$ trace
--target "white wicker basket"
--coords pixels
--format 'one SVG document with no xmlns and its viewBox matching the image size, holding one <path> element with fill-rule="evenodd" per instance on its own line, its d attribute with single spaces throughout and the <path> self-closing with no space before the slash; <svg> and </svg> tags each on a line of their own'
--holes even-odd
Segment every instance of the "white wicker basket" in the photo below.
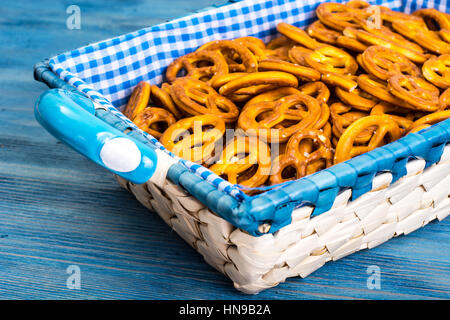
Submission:
<svg viewBox="0 0 450 320">
<path fill-rule="evenodd" d="M 252 35 L 268 40 L 279 21 L 305 24 L 314 14 L 314 5 L 324 0 L 310 0 L 300 5 L 294 0 L 246 0 L 229 6 L 204 12 L 64 53 L 36 66 L 35 75 L 37 79 L 60 89 L 43 94 L 36 105 L 37 120 L 52 133 L 92 160 L 115 173 L 120 184 L 134 194 L 143 205 L 156 212 L 211 265 L 232 279 L 237 289 L 247 293 L 256 293 L 284 281 L 288 277 L 298 276 L 305 277 L 332 259 L 336 260 L 359 250 L 374 247 L 396 236 L 409 233 L 436 219 L 442 220 L 450 214 L 450 119 L 418 133 L 414 133 L 388 145 L 310 176 L 253 197 L 237 199 L 242 191 L 236 186 L 214 175 L 205 168 L 174 157 L 162 147 L 156 139 L 141 131 L 118 110 L 127 100 L 132 89 L 139 81 L 160 82 L 162 72 L 173 59 L 212 39 L 214 31 L 224 38 Z M 98 137 L 117 137 L 135 147 L 135 158 L 119 147 L 111 149 L 110 156 L 120 164 L 133 160 L 137 168 L 128 172 L 120 172 L 116 166 L 108 167 L 98 150 L 108 143 Z M 402 10 L 410 11 L 421 1 L 407 0 L 372 0 Z M 434 1 L 430 5 L 445 11 L 445 1 Z M 145 167 L 156 162 L 156 173 Z M 237 19 L 245 29 L 235 28 Z M 141 154 L 147 158 L 139 163 Z M 133 184 L 122 177 L 135 182 L 144 184 Z M 81 99 L 76 90 L 85 95 Z"/>
<path fill-rule="evenodd" d="M 439 162 L 425 170 L 425 160 L 413 160 L 407 163 L 407 174 L 389 187 L 392 177 L 389 172 L 377 176 L 374 181 L 372 190 L 354 201 L 349 201 L 351 189 L 344 191 L 337 197 L 331 210 L 320 215 L 310 218 L 313 208 L 308 206 L 294 210 L 291 224 L 272 234 L 266 234 L 260 237 L 254 237 L 232 225 L 211 211 L 179 187 L 167 180 L 162 189 L 150 182 L 140 185 L 136 185 L 116 176 L 121 186 L 132 192 L 144 206 L 155 212 L 189 244 L 203 256 L 206 262 L 229 277 L 234 283 L 235 288 L 246 293 L 257 293 L 262 290 L 275 286 L 289 277 L 299 276 L 306 277 L 329 261 L 336 260 L 363 249 L 371 249 L 396 236 L 410 233 L 435 219 L 442 220 L 450 214 L 450 145 L 447 145 Z"/>
</svg>

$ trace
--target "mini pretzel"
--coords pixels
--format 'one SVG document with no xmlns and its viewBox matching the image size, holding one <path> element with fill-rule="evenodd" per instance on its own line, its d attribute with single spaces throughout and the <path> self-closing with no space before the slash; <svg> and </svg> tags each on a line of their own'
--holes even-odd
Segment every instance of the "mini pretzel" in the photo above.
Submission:
<svg viewBox="0 0 450 320">
<path fill-rule="evenodd" d="M 415 121 L 409 128 L 409 129 L 408 133 L 415 132 L 417 132 L 421 130 L 431 126 L 432 125 L 447 119 L 450 118 L 450 110 L 446 110 L 444 111 L 440 111 L 429 114 Z"/>
<path fill-rule="evenodd" d="M 301 65 L 306 66 L 308 66 L 305 61 L 304 56 L 304 54 L 312 52 L 312 50 L 304 47 L 298 46 L 293 46 L 288 52 L 288 57 L 291 62 Z"/>
<path fill-rule="evenodd" d="M 340 87 L 350 92 L 352 92 L 357 86 L 357 82 L 355 81 L 357 78 L 350 75 L 345 75 L 333 73 L 325 73 L 321 75 L 321 80 L 327 84 L 331 86 Z"/>
<path fill-rule="evenodd" d="M 440 105 L 439 110 L 444 110 L 449 108 L 450 106 L 450 88 L 448 88 L 442 93 L 439 99 L 439 101 Z"/>
<path fill-rule="evenodd" d="M 268 50 L 275 50 L 282 47 L 291 47 L 295 45 L 295 42 L 288 38 L 282 35 L 273 39 L 267 43 L 266 48 Z"/>
<path fill-rule="evenodd" d="M 395 106 L 385 103 L 379 103 L 371 110 L 370 115 L 381 115 L 385 114 L 391 117 L 399 126 L 404 132 L 412 125 L 414 119 L 414 115 L 411 110 L 406 109 Z"/>
<path fill-rule="evenodd" d="M 270 59 L 266 59 L 259 62 L 258 69 L 260 71 L 279 71 L 283 72 L 290 73 L 302 80 L 309 81 L 315 81 L 319 80 L 321 75 L 318 71 L 311 68 L 299 65 L 284 61 Z"/>
<path fill-rule="evenodd" d="M 277 28 L 278 32 L 279 32 L 288 38 L 302 45 L 303 46 L 312 50 L 316 49 L 322 45 L 323 45 L 312 38 L 303 30 L 292 25 L 282 22 L 277 24 Z"/>
<path fill-rule="evenodd" d="M 255 37 L 249 36 L 244 36 L 246 37 L 241 37 L 234 40 L 238 42 L 250 43 L 256 46 L 261 49 L 266 49 L 266 44 L 260 39 Z"/>
<path fill-rule="evenodd" d="M 149 99 L 151 88 L 150 84 L 144 81 L 140 81 L 133 90 L 132 93 L 124 110 L 123 109 L 123 114 L 131 120 L 132 120 L 148 106 Z"/>
<path fill-rule="evenodd" d="M 376 105 L 378 101 L 375 97 L 368 93 L 362 90 L 354 89 L 351 93 L 338 87 L 336 87 L 335 92 L 338 98 L 345 104 L 349 105 L 358 110 L 363 111 L 369 111 Z"/>
<path fill-rule="evenodd" d="M 320 102 L 323 103 L 327 103 L 330 96 L 330 92 L 328 88 L 323 82 L 317 81 L 316 82 L 312 82 L 302 85 L 299 89 L 302 93 L 306 94 L 315 98 Z"/>
<path fill-rule="evenodd" d="M 289 50 L 295 45 L 295 42 L 283 36 L 278 36 L 280 37 L 275 38 L 269 42 L 266 46 L 266 54 L 269 59 L 273 59 L 285 61 L 290 61 L 288 54 Z"/>
<path fill-rule="evenodd" d="M 344 74 L 346 75 L 351 74 L 355 74 L 358 68 L 358 66 L 355 60 L 351 55 L 344 51 L 338 48 L 329 45 L 325 45 L 313 51 L 305 53 L 304 56 L 305 62 L 310 66 L 322 73 L 331 73 Z"/>
<path fill-rule="evenodd" d="M 450 18 L 444 13 L 440 12 L 435 9 L 421 9 L 413 13 L 413 15 L 423 18 L 425 22 L 425 28 L 419 28 L 414 31 L 414 40 L 422 46 L 431 51 L 441 54 L 450 54 Z M 437 31 L 435 29 L 437 25 Z"/>
<path fill-rule="evenodd" d="M 307 31 L 310 36 L 328 44 L 335 45 L 354 51 L 362 52 L 368 47 L 356 39 L 356 36 L 350 36 L 346 30 L 352 28 L 346 28 L 343 30 L 343 34 L 334 30 L 329 29 L 318 20 L 308 26 Z"/>
<path fill-rule="evenodd" d="M 218 75 L 224 74 L 228 73 L 228 65 L 224 57 L 220 53 L 212 51 L 196 51 L 180 57 L 169 65 L 166 72 L 166 77 L 169 82 L 174 82 L 181 70 L 185 70 L 186 76 L 191 78 L 209 81 L 211 81 Z M 202 66 L 202 63 L 212 63 L 212 66 Z"/>
<path fill-rule="evenodd" d="M 262 93 L 254 97 L 245 104 L 244 108 L 249 108 L 248 106 L 264 102 L 274 102 L 279 100 L 285 97 L 290 95 L 301 94 L 301 93 L 298 89 L 291 87 L 282 87 L 280 88 L 279 88 Z"/>
<path fill-rule="evenodd" d="M 211 87 L 199 80 L 184 78 L 179 78 L 171 85 L 171 95 L 177 106 L 188 114 L 193 115 L 211 114 L 221 118 L 227 123 L 235 121 L 239 114 L 239 110 L 233 102 L 220 95 Z"/>
<path fill-rule="evenodd" d="M 226 96 L 227 98 L 234 102 L 243 102 L 248 100 L 254 96 L 263 92 L 277 88 L 277 86 L 273 84 L 260 84 L 262 85 L 257 85 L 246 87 L 241 88 L 232 93 Z M 237 72 L 235 73 L 231 73 L 220 76 L 216 78 L 212 84 L 211 84 L 213 88 L 218 89 L 231 81 L 239 79 L 248 74 L 249 73 Z"/>
<path fill-rule="evenodd" d="M 442 34 L 449 36 L 445 33 L 440 33 L 432 31 L 426 30 L 421 30 L 417 32 L 414 38 L 415 41 L 425 48 L 438 54 L 450 54 L 450 49 L 449 40 L 444 41 L 442 38 Z"/>
<path fill-rule="evenodd" d="M 317 171 L 332 165 L 333 152 L 330 141 L 320 130 L 303 130 L 298 132 L 291 137 L 286 147 L 285 153 L 277 158 L 274 162 L 270 179 L 271 184 L 278 184 L 287 181 L 300 178 Z"/>
<path fill-rule="evenodd" d="M 365 43 L 373 45 L 377 45 L 389 48 L 399 53 L 404 55 L 412 61 L 418 63 L 422 63 L 427 60 L 427 56 L 421 52 L 415 50 L 416 48 L 414 44 L 406 41 L 406 39 L 402 38 L 398 35 L 394 37 L 392 32 L 389 34 L 380 35 L 373 32 L 369 32 L 362 30 L 357 30 L 356 35 L 357 39 Z M 411 49 L 412 46 L 414 49 Z"/>
<path fill-rule="evenodd" d="M 334 159 L 335 163 L 342 162 L 359 155 L 372 150 L 385 144 L 394 141 L 401 137 L 401 130 L 393 119 L 386 115 L 372 115 L 360 119 L 351 124 L 345 131 L 339 140 L 337 145 Z M 364 131 L 373 126 L 376 127 L 371 138 L 367 145 L 355 145 L 355 139 Z"/>
<path fill-rule="evenodd" d="M 219 159 L 221 160 L 212 165 L 209 169 L 216 174 L 225 178 L 232 184 L 239 184 L 248 187 L 258 187 L 266 182 L 269 176 L 271 167 L 271 155 L 270 148 L 263 142 L 255 137 L 245 137 L 241 136 L 235 138 L 226 145 Z"/>
<path fill-rule="evenodd" d="M 298 79 L 290 73 L 274 71 L 268 71 L 264 72 L 260 72 L 250 73 L 243 76 L 237 79 L 232 80 L 220 87 L 219 92 L 222 95 L 228 95 L 234 93 L 240 89 L 254 86 L 259 85 L 270 85 L 294 87 L 298 87 Z"/>
<path fill-rule="evenodd" d="M 358 75 L 358 84 L 360 88 L 375 97 L 383 101 L 399 106 L 406 107 L 405 101 L 393 95 L 389 91 L 387 82 L 381 80 L 370 75 L 364 74 Z M 410 109 L 416 109 L 413 106 L 409 106 Z"/>
<path fill-rule="evenodd" d="M 351 124 L 357 120 L 369 115 L 365 112 L 357 111 L 352 111 L 351 107 L 338 102 L 339 103 L 333 103 L 330 107 L 330 113 L 332 124 L 333 124 L 332 129 L 333 134 L 339 139 L 345 131 Z M 370 127 L 365 130 L 359 134 L 355 140 L 356 143 L 365 143 L 369 141 L 375 128 L 374 127 Z"/>
<path fill-rule="evenodd" d="M 379 37 L 380 38 L 385 39 L 391 42 L 391 44 L 395 44 L 408 49 L 415 53 L 424 54 L 425 50 L 418 44 L 416 42 L 410 41 L 405 37 L 398 33 L 393 31 L 389 28 L 383 25 L 380 26 L 380 28 L 373 28 L 364 21 L 360 20 L 360 28 L 370 33 Z M 395 46 L 390 46 L 391 49 L 395 50 Z"/>
<path fill-rule="evenodd" d="M 262 60 L 267 58 L 267 53 L 265 49 L 265 45 L 263 41 L 257 38 L 248 36 L 250 37 L 243 37 L 232 40 L 239 44 L 243 45 L 249 49 L 258 61 Z"/>
<path fill-rule="evenodd" d="M 416 21 L 421 20 L 423 19 L 418 19 L 418 17 L 405 13 L 397 11 L 391 10 L 390 8 L 383 6 L 376 6 L 381 9 L 380 10 L 382 20 L 393 24 L 394 23 L 398 21 L 406 21 L 409 23 L 418 22 Z"/>
<path fill-rule="evenodd" d="M 324 24 L 319 21 L 321 20 L 317 20 L 307 27 L 307 32 L 311 37 L 315 38 L 320 41 L 330 44 L 336 44 L 337 39 L 341 36 L 341 33 L 331 29 L 328 29 Z"/>
<path fill-rule="evenodd" d="M 420 70 L 418 67 L 403 55 L 391 49 L 380 46 L 370 46 L 361 55 L 363 65 L 365 69 L 375 76 L 382 80 L 386 80 L 394 74 L 401 73 L 417 77 L 421 75 Z"/>
<path fill-rule="evenodd" d="M 406 102 L 409 105 L 414 107 L 418 110 L 432 112 L 436 111 L 439 107 L 439 90 L 434 86 L 426 81 L 422 78 L 417 77 L 405 76 L 401 74 L 397 74 L 388 79 L 388 89 L 392 94 Z"/>
<path fill-rule="evenodd" d="M 445 89 L 450 87 L 450 54 L 445 54 L 438 57 L 433 57 L 428 60 L 424 63 L 422 67 L 423 75 L 426 79 L 435 85 L 441 88 Z"/>
<path fill-rule="evenodd" d="M 181 118 L 181 114 L 179 110 L 177 108 L 170 95 L 170 87 L 167 83 L 163 83 L 162 88 L 157 87 L 156 85 L 152 85 L 151 88 L 151 92 L 150 96 L 151 100 L 155 105 L 163 107 L 167 109 L 171 112 L 176 119 L 180 119 Z"/>
<path fill-rule="evenodd" d="M 212 158 L 217 142 L 220 142 L 225 131 L 225 122 L 219 117 L 212 115 L 202 115 L 183 119 L 178 121 L 167 129 L 160 138 L 160 142 L 169 150 L 178 156 L 184 159 L 199 163 L 207 163 Z"/>
<path fill-rule="evenodd" d="M 148 107 L 141 112 L 137 114 L 133 121 L 140 129 L 149 133 L 154 137 L 158 139 L 162 136 L 162 134 L 165 130 L 176 122 L 175 117 L 168 111 L 164 109 L 160 108 L 152 107 Z"/>
<path fill-rule="evenodd" d="M 352 1 L 348 1 L 345 5 L 350 8 L 357 9 L 365 9 L 371 6 L 370 4 L 365 1 L 359 0 L 350 0 Z"/>
<path fill-rule="evenodd" d="M 329 45 L 325 45 L 313 51 L 306 52 L 302 54 L 305 64 L 319 71 L 322 75 L 322 81 L 323 81 L 331 85 L 336 85 L 350 91 L 356 87 L 357 83 L 348 76 L 355 73 L 358 69 L 358 65 L 353 57 L 346 52 L 338 48 Z"/>
<path fill-rule="evenodd" d="M 321 113 L 321 108 L 319 102 L 315 99 L 302 93 L 296 94 L 287 96 L 275 102 L 265 102 L 246 104 L 241 113 L 238 120 L 238 126 L 251 135 L 255 135 L 266 141 L 273 142 L 286 142 L 292 134 L 303 129 L 312 128 L 320 117 Z"/>
<path fill-rule="evenodd" d="M 221 53 L 226 59 L 228 63 L 228 67 L 230 72 L 257 72 L 257 60 L 253 53 L 245 46 L 235 41 L 231 40 L 217 40 L 205 44 L 199 48 L 196 52 L 205 50 L 212 51 L 217 51 Z"/>
<path fill-rule="evenodd" d="M 359 52 L 363 52 L 368 46 L 365 44 L 359 41 L 354 37 L 347 36 L 346 33 L 347 28 L 346 28 L 343 33 L 344 34 L 343 36 L 339 36 L 336 41 L 336 45 L 353 51 Z"/>
<path fill-rule="evenodd" d="M 355 9 L 342 4 L 329 2 L 327 3 L 323 3 L 318 6 L 316 10 L 317 16 L 322 23 L 327 26 L 336 30 L 341 31 L 348 27 L 359 27 L 355 20 L 356 16 L 363 18 L 367 18 L 370 14 L 364 10 Z"/>
</svg>

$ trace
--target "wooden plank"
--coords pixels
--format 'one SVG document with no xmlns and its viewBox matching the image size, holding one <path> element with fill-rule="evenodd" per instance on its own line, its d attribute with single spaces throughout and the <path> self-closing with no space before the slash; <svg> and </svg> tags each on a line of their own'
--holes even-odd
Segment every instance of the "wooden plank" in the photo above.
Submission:
<svg viewBox="0 0 450 320">
<path fill-rule="evenodd" d="M 78 1 L 82 17 L 81 30 L 68 30 L 65 24 L 67 3 L 46 0 L 25 2 L 8 0 L 3 4 L 0 19 L 0 87 L 3 91 L 0 95 L 0 299 L 7 299 L 205 299 L 334 299 L 407 299 L 450 298 L 450 220 L 434 223 L 406 237 L 401 237 L 372 250 L 361 252 L 329 264 L 305 279 L 290 279 L 284 284 L 255 296 L 247 296 L 236 291 L 228 279 L 208 266 L 197 253 L 172 231 L 156 214 L 148 212 L 129 194 L 119 187 L 111 175 L 57 141 L 35 122 L 32 107 L 38 96 L 47 87 L 32 80 L 32 65 L 42 59 L 63 51 L 132 31 L 173 18 L 212 4 L 212 0 L 190 1 L 112 1 L 104 2 Z M 74 264 L 81 268 L 81 290 L 71 290 L 66 287 L 67 267 Z M 371 264 L 381 267 L 381 290 L 369 290 L 366 285 L 367 277 L 366 270 Z"/>
</svg>

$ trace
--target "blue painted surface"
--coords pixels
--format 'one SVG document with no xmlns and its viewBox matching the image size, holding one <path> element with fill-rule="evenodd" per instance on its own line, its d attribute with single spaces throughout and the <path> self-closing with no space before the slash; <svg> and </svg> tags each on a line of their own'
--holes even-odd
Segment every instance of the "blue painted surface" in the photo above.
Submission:
<svg viewBox="0 0 450 320">
<path fill-rule="evenodd" d="M 212 4 L 211 0 L 191 1 L 115 1 L 101 2 L 76 1 L 81 8 L 82 30 L 66 30 L 66 9 L 73 1 L 44 1 L 31 2 L 21 1 L 4 1 L 0 18 L 0 112 L 0 298 L 56 299 L 181 299 L 254 299 L 309 299 L 313 298 L 408 299 L 450 298 L 450 219 L 431 224 L 405 237 L 397 238 L 377 248 L 360 252 L 325 266 L 305 279 L 295 278 L 255 296 L 247 296 L 236 291 L 228 279 L 207 265 L 198 254 L 170 229 L 156 214 L 150 213 L 129 194 L 119 187 L 111 175 L 53 138 L 33 118 L 33 104 L 46 87 L 32 79 L 32 65 L 46 57 L 93 42 L 129 32 L 179 16 Z M 66 288 L 67 266 L 77 264 L 81 270 L 81 290 L 71 290 Z M 381 290 L 369 290 L 366 285 L 367 277 L 366 270 L 371 264 L 381 267 Z"/>
</svg>

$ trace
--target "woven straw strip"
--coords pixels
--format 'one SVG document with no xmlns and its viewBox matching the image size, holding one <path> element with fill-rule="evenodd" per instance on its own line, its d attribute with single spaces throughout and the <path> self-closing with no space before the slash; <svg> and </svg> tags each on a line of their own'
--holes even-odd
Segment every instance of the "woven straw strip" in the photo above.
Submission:
<svg viewBox="0 0 450 320">
<path fill-rule="evenodd" d="M 339 259 L 360 250 L 373 248 L 396 236 L 410 233 L 435 219 L 442 220 L 450 214 L 450 146 L 446 146 L 440 162 L 426 169 L 424 160 L 413 160 L 407 163 L 407 175 L 390 185 L 393 176 L 389 173 L 382 173 L 374 179 L 372 190 L 353 201 L 349 201 L 352 191 L 346 190 L 338 195 L 331 210 L 310 219 L 313 207 L 304 207 L 294 210 L 291 224 L 272 234 L 254 237 L 232 225 L 203 206 L 200 202 L 172 183 L 168 180 L 162 189 L 150 183 L 136 185 L 117 177 L 121 186 L 132 192 L 141 203 L 149 209 L 154 211 L 186 241 L 203 256 L 207 263 L 226 275 L 233 281 L 236 288 L 244 293 L 255 293 L 277 285 L 289 277 L 299 276 L 306 277 L 329 261 Z"/>
</svg>

